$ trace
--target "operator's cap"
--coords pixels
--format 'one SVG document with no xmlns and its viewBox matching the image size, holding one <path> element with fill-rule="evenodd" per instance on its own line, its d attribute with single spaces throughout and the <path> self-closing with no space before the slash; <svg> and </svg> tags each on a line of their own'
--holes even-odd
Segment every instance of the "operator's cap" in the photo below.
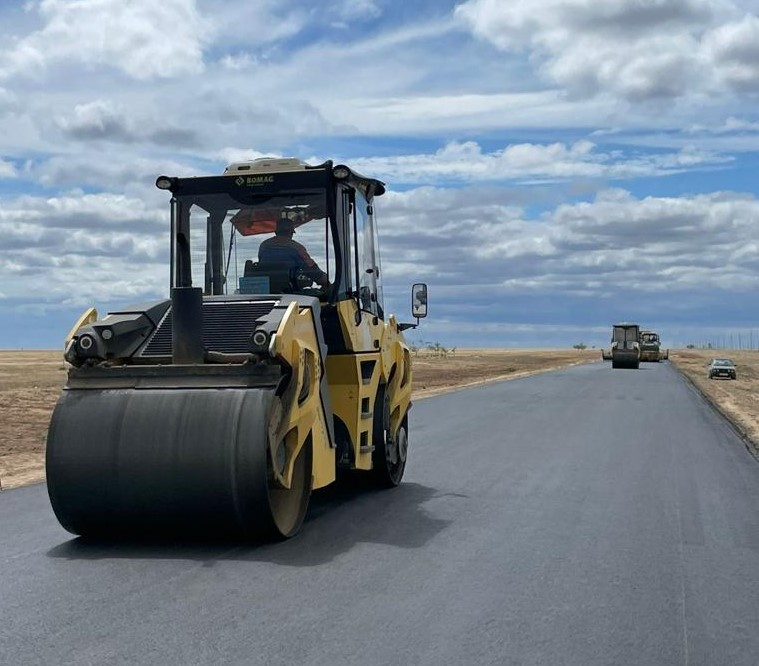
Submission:
<svg viewBox="0 0 759 666">
<path fill-rule="evenodd" d="M 288 218 L 284 217 L 277 220 L 276 227 L 276 233 L 295 233 L 295 226 L 292 220 Z"/>
</svg>

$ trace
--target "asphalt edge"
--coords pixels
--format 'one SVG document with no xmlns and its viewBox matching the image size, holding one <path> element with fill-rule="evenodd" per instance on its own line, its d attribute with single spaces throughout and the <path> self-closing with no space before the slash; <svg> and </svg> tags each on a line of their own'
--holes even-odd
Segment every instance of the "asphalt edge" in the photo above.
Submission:
<svg viewBox="0 0 759 666">
<path fill-rule="evenodd" d="M 753 439 L 745 428 L 726 410 L 715 400 L 709 395 L 687 374 L 674 362 L 670 360 L 668 363 L 673 366 L 676 371 L 696 392 L 704 401 L 708 405 L 718 414 L 723 418 L 735 433 L 742 441 L 747 450 L 758 463 L 759 461 L 759 442 Z"/>
<path fill-rule="evenodd" d="M 412 392 L 412 402 L 423 400 L 467 389 L 494 383 L 515 380 L 549 372 L 553 372 L 572 367 L 600 362 L 597 358 L 588 360 L 574 361 L 566 364 L 552 366 L 535 370 L 517 371 L 517 372 L 494 376 L 472 382 L 442 388 L 430 389 L 423 389 L 417 392 L 416 397 Z"/>
</svg>

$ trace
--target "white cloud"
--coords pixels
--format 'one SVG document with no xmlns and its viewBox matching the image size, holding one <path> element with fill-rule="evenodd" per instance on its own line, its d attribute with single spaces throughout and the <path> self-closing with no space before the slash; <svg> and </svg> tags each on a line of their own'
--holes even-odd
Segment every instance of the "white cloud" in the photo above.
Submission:
<svg viewBox="0 0 759 666">
<path fill-rule="evenodd" d="M 520 0 L 506 4 L 495 0 L 468 0 L 457 7 L 455 13 L 459 20 L 475 34 L 507 53 L 526 53 L 539 72 L 577 97 L 589 97 L 609 93 L 633 102 L 675 98 L 691 94 L 712 93 L 724 87 L 754 91 L 759 83 L 759 58 L 757 54 L 759 18 L 746 14 L 730 0 L 613 0 L 598 2 L 587 0 Z"/>
<path fill-rule="evenodd" d="M 75 0 L 42 0 L 30 4 L 39 14 L 44 23 L 42 28 L 25 36 L 9 49 L 0 53 L 0 77 L 33 73 L 41 74 L 58 62 L 75 62 L 85 67 L 106 66 L 115 68 L 136 79 L 154 79 L 201 72 L 203 68 L 203 50 L 208 41 L 208 24 L 201 19 L 193 0 L 165 0 L 159 3 L 148 0 Z"/>
<path fill-rule="evenodd" d="M 368 21 L 379 17 L 382 13 L 379 3 L 374 0 L 341 0 L 340 2 L 332 4 L 330 12 L 338 21 L 348 23 L 352 21 Z"/>
<path fill-rule="evenodd" d="M 759 132 L 759 122 L 753 122 L 729 116 L 722 127 L 715 130 L 715 131 L 720 133 L 725 132 L 741 132 L 745 131 L 750 132 Z"/>
<path fill-rule="evenodd" d="M 166 195 L 153 187 L 155 176 L 220 173 L 226 163 L 268 155 L 295 155 L 314 163 L 332 157 L 389 182 L 390 190 L 378 203 L 387 293 L 406 295 L 408 281 L 428 279 L 438 303 L 434 316 L 454 327 L 466 322 L 547 315 L 572 305 L 573 313 L 614 308 L 608 289 L 633 284 L 660 308 L 669 292 L 683 295 L 672 307 L 708 310 L 717 297 L 754 288 L 759 269 L 752 232 L 758 222 L 754 197 L 728 193 L 683 195 L 724 186 L 734 174 L 736 187 L 746 187 L 745 167 L 759 150 L 759 116 L 749 101 L 757 90 L 757 11 L 752 0 L 468 0 L 451 12 L 450 4 L 430 3 L 409 22 L 391 1 L 343 0 L 315 9 L 311 2 L 175 0 L 157 4 L 141 0 L 34 0 L 21 20 L 21 9 L 3 12 L 0 46 L 0 282 L 5 293 L 48 294 L 61 303 L 72 293 L 86 302 L 83 286 L 107 301 L 165 293 L 168 253 Z M 645 197 L 654 178 L 657 190 L 674 196 Z M 608 187 L 621 182 L 636 195 Z M 334 30 L 337 21 L 350 26 L 350 32 Z M 456 315 L 471 306 L 477 317 Z"/>
<path fill-rule="evenodd" d="M 407 280 L 422 271 L 439 282 L 478 290 L 551 294 L 586 293 L 601 298 L 611 289 L 634 289 L 644 293 L 669 293 L 695 286 L 706 291 L 759 288 L 759 257 L 748 249 L 757 246 L 754 229 L 759 225 L 759 202 L 754 197 L 729 192 L 694 196 L 637 198 L 623 190 L 604 190 L 592 201 L 561 205 L 537 219 L 526 218 L 520 207 L 499 205 L 495 191 L 421 189 L 389 194 L 385 201 L 379 202 L 385 255 L 408 267 Z"/>
<path fill-rule="evenodd" d="M 527 143 L 515 144 L 487 153 L 475 142 L 451 142 L 435 153 L 365 158 L 354 158 L 351 162 L 357 170 L 400 183 L 431 183 L 451 181 L 468 182 L 507 180 L 534 182 L 579 178 L 608 178 L 621 179 L 671 174 L 690 169 L 711 168 L 729 162 L 732 158 L 688 147 L 674 153 L 654 153 L 635 155 L 597 151 L 595 144 L 583 139 L 570 145 L 564 143 L 538 144 Z"/>
<path fill-rule="evenodd" d="M 128 126 L 128 120 L 123 112 L 119 109 L 110 100 L 98 100 L 89 103 L 76 105 L 71 116 L 59 116 L 56 121 L 60 128 L 73 137 L 81 139 L 96 138 L 105 138 L 130 141 L 134 140 L 134 135 Z"/>
<path fill-rule="evenodd" d="M 5 201 L 0 214 L 0 233 L 4 240 L 0 250 L 0 274 L 2 282 L 10 293 L 25 294 L 30 298 L 82 306 L 97 301 L 132 300 L 158 297 L 166 292 L 168 252 L 168 211 L 147 205 L 142 199 L 110 194 L 90 195 L 72 191 L 69 195 L 49 198 L 25 196 Z"/>
<path fill-rule="evenodd" d="M 754 235 L 759 222 L 759 203 L 754 196 L 729 192 L 677 197 L 637 197 L 622 189 L 605 189 L 591 201 L 559 204 L 536 218 L 525 211 L 543 196 L 503 187 L 483 186 L 452 189 L 423 187 L 401 192 L 391 191 L 377 201 L 385 284 L 394 311 L 405 312 L 406 286 L 417 279 L 430 282 L 438 322 L 497 321 L 504 317 L 513 323 L 534 324 L 543 307 L 556 318 L 557 300 L 568 304 L 575 299 L 590 299 L 596 309 L 587 316 L 606 317 L 615 305 L 608 295 L 623 289 L 639 307 L 673 299 L 692 308 L 709 308 L 725 293 L 750 293 L 759 287 L 759 248 Z M 162 297 L 166 294 L 168 252 L 166 203 L 136 195 L 71 193 L 54 197 L 23 196 L 5 201 L 0 213 L 0 278 L 7 293 L 27 293 L 79 307 L 94 302 L 123 302 Z"/>
<path fill-rule="evenodd" d="M 12 162 L 7 161 L 0 158 L 0 179 L 5 178 L 14 178 L 18 176 L 18 172 L 15 166 Z"/>
<path fill-rule="evenodd" d="M 705 37 L 704 48 L 717 70 L 718 76 L 733 88 L 744 91 L 753 92 L 759 91 L 759 17 L 747 14 L 739 21 L 730 22 L 720 26 Z"/>
</svg>

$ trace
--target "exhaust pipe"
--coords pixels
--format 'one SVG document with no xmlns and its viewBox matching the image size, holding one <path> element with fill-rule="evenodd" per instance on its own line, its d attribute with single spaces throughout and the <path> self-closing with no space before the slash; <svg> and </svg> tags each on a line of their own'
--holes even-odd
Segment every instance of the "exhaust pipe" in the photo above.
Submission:
<svg viewBox="0 0 759 666">
<path fill-rule="evenodd" d="M 202 364 L 204 360 L 203 334 L 203 315 L 202 308 L 203 290 L 198 287 L 176 287 L 171 290 L 172 312 L 172 359 L 174 364 Z"/>
</svg>

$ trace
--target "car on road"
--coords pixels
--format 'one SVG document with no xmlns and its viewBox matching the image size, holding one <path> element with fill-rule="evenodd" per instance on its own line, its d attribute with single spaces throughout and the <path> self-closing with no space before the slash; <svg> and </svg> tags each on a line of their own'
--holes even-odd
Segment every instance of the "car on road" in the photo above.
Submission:
<svg viewBox="0 0 759 666">
<path fill-rule="evenodd" d="M 731 359 L 723 358 L 713 358 L 708 367 L 708 378 L 712 379 L 716 377 L 726 377 L 735 380 L 737 377 L 737 372 L 735 364 Z"/>
</svg>

